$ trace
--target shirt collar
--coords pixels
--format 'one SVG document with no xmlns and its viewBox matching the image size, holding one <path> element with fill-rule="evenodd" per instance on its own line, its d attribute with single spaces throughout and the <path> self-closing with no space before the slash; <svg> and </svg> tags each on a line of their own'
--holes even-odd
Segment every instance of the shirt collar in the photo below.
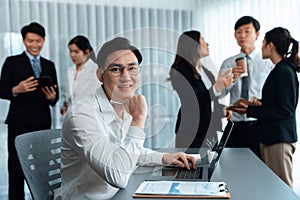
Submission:
<svg viewBox="0 0 300 200">
<path fill-rule="evenodd" d="M 40 55 L 36 56 L 36 57 L 31 55 L 28 51 L 25 51 L 26 56 L 27 55 L 31 62 L 34 58 L 37 58 L 38 62 L 40 59 Z"/>
<path fill-rule="evenodd" d="M 82 69 L 87 68 L 87 65 L 88 67 L 91 63 L 89 62 L 94 62 L 89 58 L 88 58 L 83 65 Z"/>
<path fill-rule="evenodd" d="M 116 113 L 105 93 L 101 85 L 97 88 L 96 93 L 96 98 L 99 106 L 100 112 L 104 113 L 103 114 L 103 118 L 106 123 L 111 123 L 113 121 L 118 119 L 119 118 Z"/>
<path fill-rule="evenodd" d="M 256 47 L 249 55 L 248 53 L 248 57 L 252 60 L 259 52 L 259 51 Z M 241 56 L 245 56 L 247 55 L 241 52 L 240 54 Z"/>
</svg>

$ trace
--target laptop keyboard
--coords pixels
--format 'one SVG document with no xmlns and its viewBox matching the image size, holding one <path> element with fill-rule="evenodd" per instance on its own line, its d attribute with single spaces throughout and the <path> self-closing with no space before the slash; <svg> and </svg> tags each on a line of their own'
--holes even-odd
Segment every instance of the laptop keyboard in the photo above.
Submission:
<svg viewBox="0 0 300 200">
<path fill-rule="evenodd" d="M 176 179 L 202 179 L 203 169 L 203 167 L 197 167 L 195 170 L 193 169 L 188 170 L 187 168 L 180 168 L 177 172 L 175 178 Z"/>
</svg>

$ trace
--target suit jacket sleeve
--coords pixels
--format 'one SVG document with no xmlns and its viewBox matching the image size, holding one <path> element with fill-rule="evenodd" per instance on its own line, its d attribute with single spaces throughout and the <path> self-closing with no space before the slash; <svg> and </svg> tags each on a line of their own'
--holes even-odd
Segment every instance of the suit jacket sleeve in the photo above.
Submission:
<svg viewBox="0 0 300 200">
<path fill-rule="evenodd" d="M 15 85 L 14 86 L 13 72 L 13 68 L 11 67 L 11 63 L 10 58 L 6 58 L 6 59 L 2 67 L 2 69 L 0 81 L 0 98 L 1 98 L 5 99 L 10 100 L 14 97 L 12 91 L 12 90 Z"/>
<path fill-rule="evenodd" d="M 293 78 L 296 76 L 294 71 L 287 65 L 283 65 L 279 66 L 272 71 L 266 81 L 263 88 L 262 101 L 262 106 L 258 107 L 254 106 L 249 106 L 247 110 L 247 117 L 253 117 L 264 120 L 282 120 L 290 117 L 294 115 L 296 104 L 297 106 L 298 94 L 298 83 L 296 78 Z"/>
</svg>

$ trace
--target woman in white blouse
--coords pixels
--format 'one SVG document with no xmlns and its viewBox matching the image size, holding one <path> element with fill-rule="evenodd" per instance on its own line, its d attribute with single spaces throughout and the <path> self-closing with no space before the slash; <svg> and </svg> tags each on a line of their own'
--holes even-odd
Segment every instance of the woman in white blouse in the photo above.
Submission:
<svg viewBox="0 0 300 200">
<path fill-rule="evenodd" d="M 63 115 L 66 113 L 67 109 L 75 100 L 79 100 L 83 97 L 90 95 L 94 95 L 96 87 L 98 83 L 98 78 L 97 80 L 96 72 L 97 66 L 95 62 L 95 55 L 89 41 L 85 36 L 78 35 L 71 39 L 68 44 L 70 56 L 74 64 L 73 66 L 68 68 L 66 76 L 67 76 L 66 90 L 65 95 L 65 100 L 63 105 L 61 109 L 61 114 Z"/>
</svg>

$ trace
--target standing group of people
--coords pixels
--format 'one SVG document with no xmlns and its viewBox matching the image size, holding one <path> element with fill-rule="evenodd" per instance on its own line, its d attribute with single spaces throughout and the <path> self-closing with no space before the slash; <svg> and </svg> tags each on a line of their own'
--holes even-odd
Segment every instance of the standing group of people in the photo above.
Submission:
<svg viewBox="0 0 300 200">
<path fill-rule="evenodd" d="M 295 151 L 297 138 L 296 121 L 296 109 L 298 101 L 299 84 L 296 72 L 300 72 L 299 43 L 290 34 L 288 30 L 280 27 L 272 29 L 265 34 L 261 50 L 255 47 L 255 43 L 260 33 L 260 23 L 251 16 L 245 16 L 238 19 L 234 27 L 237 43 L 240 47 L 240 53 L 225 60 L 221 67 L 221 71 L 212 88 L 207 88 L 203 82 L 203 77 L 199 71 L 205 69 L 201 64 L 201 58 L 208 55 L 208 45 L 198 31 L 192 31 L 184 32 L 179 38 L 176 57 L 170 71 L 170 78 L 173 87 L 178 94 L 181 102 L 176 125 L 176 146 L 185 148 L 202 147 L 208 138 L 214 137 L 216 127 L 211 134 L 208 129 L 211 119 L 220 121 L 224 115 L 218 114 L 211 117 L 213 112 L 221 113 L 214 107 L 212 112 L 211 103 L 212 98 L 220 98 L 230 93 L 230 104 L 234 104 L 236 107 L 224 111 L 225 115 L 234 121 L 234 127 L 227 143 L 228 147 L 248 147 L 260 158 L 285 182 L 292 188 L 292 156 Z M 242 76 L 244 69 L 236 64 L 236 60 L 240 58 L 246 59 L 247 76 Z M 232 73 L 228 74 L 229 69 Z"/>
<path fill-rule="evenodd" d="M 279 27 L 268 31 L 265 35 L 262 46 L 262 55 L 263 59 L 270 59 L 274 65 L 274 67 L 267 77 L 262 89 L 262 97 L 251 97 L 251 104 L 240 103 L 241 108 L 236 108 L 235 111 L 240 114 L 245 114 L 249 117 L 256 118 L 257 122 L 256 127 L 259 140 L 259 147 L 262 160 L 284 181 L 291 187 L 293 186 L 292 171 L 293 164 L 292 159 L 293 153 L 295 152 L 297 139 L 296 114 L 296 108 L 298 103 L 299 89 L 299 84 L 296 72 L 300 72 L 299 47 L 299 43 L 292 37 L 287 29 Z"/>
<path fill-rule="evenodd" d="M 258 21 L 250 16 L 244 16 L 237 21 L 234 27 L 236 40 L 241 49 L 240 53 L 225 60 L 216 79 L 201 63 L 201 58 L 209 55 L 208 44 L 199 31 L 186 31 L 179 37 L 175 60 L 170 69 L 170 80 L 181 101 L 181 107 L 179 111 L 175 129 L 176 135 L 176 147 L 201 147 L 207 137 L 215 137 L 216 130 L 220 130 L 220 125 L 215 123 L 225 116 L 233 119 L 235 125 L 228 143 L 228 147 L 248 147 L 292 188 L 292 157 L 297 139 L 295 112 L 298 100 L 299 85 L 296 73 L 300 71 L 299 44 L 290 34 L 288 30 L 280 27 L 271 30 L 265 34 L 261 51 L 254 46 L 259 35 L 260 26 Z M 114 196 L 120 188 L 124 188 L 137 165 L 160 165 L 173 164 L 189 168 L 195 168 L 195 158 L 182 152 L 172 153 L 161 153 L 143 147 L 145 136 L 144 128 L 147 114 L 147 104 L 144 96 L 135 93 L 140 81 L 140 64 L 143 60 L 141 52 L 125 38 L 117 37 L 105 43 L 100 50 L 96 58 L 88 39 L 83 36 L 75 36 L 68 44 L 71 59 L 75 65 L 67 70 L 67 81 L 66 100 L 61 110 L 64 117 L 62 132 L 61 165 L 62 185 L 55 193 L 55 199 L 108 199 Z M 14 137 L 27 132 L 51 128 L 50 106 L 54 106 L 58 99 L 59 93 L 54 63 L 40 56 L 45 39 L 45 30 L 39 23 L 32 23 L 21 30 L 26 50 L 20 55 L 8 57 L 3 64 L 0 82 L 0 97 L 11 101 L 9 112 L 6 121 L 8 125 L 8 139 L 9 199 L 24 199 L 24 178 L 14 145 Z M 226 110 L 217 100 L 230 92 L 230 104 L 236 103 L 241 98 L 247 99 L 232 110 Z M 248 76 L 242 77 L 242 66 L 236 66 L 235 60 L 240 57 L 246 57 Z M 40 88 L 37 78 L 41 76 L 49 76 L 53 81 L 53 85 Z M 205 77 L 211 84 L 210 89 L 204 82 Z M 211 129 L 210 124 L 213 119 L 215 127 Z"/>
<path fill-rule="evenodd" d="M 66 115 L 62 133 L 62 188 L 56 192 L 57 199 L 84 199 L 88 197 L 94 199 L 110 198 L 115 194 L 119 187 L 125 187 L 129 178 L 137 163 L 142 164 L 175 164 L 182 167 L 195 168 L 195 158 L 182 152 L 174 153 L 159 153 L 143 147 L 145 134 L 143 130 L 147 113 L 146 102 L 143 95 L 134 95 L 140 79 L 140 70 L 139 65 L 142 60 L 142 56 L 138 49 L 131 45 L 126 38 L 117 38 L 107 43 L 103 46 L 96 59 L 91 46 L 87 38 L 79 35 L 70 40 L 68 45 L 71 58 L 74 64 L 67 72 L 66 100 L 60 112 L 65 116 L 67 109 L 70 114 Z M 5 122 L 8 126 L 8 145 L 9 199 L 15 200 L 24 199 L 24 175 L 15 149 L 14 140 L 18 135 L 34 131 L 51 129 L 51 117 L 50 106 L 55 106 L 59 97 L 59 90 L 54 63 L 44 58 L 40 54 L 45 41 L 45 29 L 40 24 L 33 22 L 21 29 L 25 51 L 19 55 L 8 57 L 2 67 L 0 83 L 0 98 L 10 100 L 9 112 Z M 53 85 L 41 86 L 37 78 L 46 76 L 52 80 Z M 121 105 L 117 102 L 123 102 L 126 98 L 126 102 Z M 77 108 L 89 108 L 83 111 Z M 73 120 L 79 116 L 80 121 Z M 101 87 L 96 86 L 101 82 Z M 78 176 L 81 172 L 82 176 Z"/>
<path fill-rule="evenodd" d="M 21 29 L 21 33 L 25 50 L 22 54 L 14 56 L 8 57 L 5 61 L 2 68 L 0 83 L 0 98 L 10 100 L 10 105 L 8 115 L 5 122 L 8 126 L 8 157 L 9 189 L 8 193 L 9 199 L 17 200 L 18 199 L 24 199 L 24 175 L 16 151 L 14 142 L 16 137 L 21 134 L 34 131 L 49 129 L 51 128 L 51 115 L 50 106 L 55 106 L 59 98 L 59 90 L 55 66 L 53 62 L 44 58 L 40 55 L 45 41 L 45 30 L 43 26 L 35 22 L 25 26 Z M 68 44 L 71 58 L 75 66 L 68 68 L 67 74 L 66 100 L 62 109 L 62 114 L 65 114 L 65 112 L 77 96 L 84 96 L 94 94 L 98 81 L 96 77 L 96 70 L 97 68 L 95 55 L 88 39 L 84 36 L 78 35 L 71 40 Z M 49 77 L 53 84 L 46 87 L 39 85 L 38 77 Z"/>
</svg>

